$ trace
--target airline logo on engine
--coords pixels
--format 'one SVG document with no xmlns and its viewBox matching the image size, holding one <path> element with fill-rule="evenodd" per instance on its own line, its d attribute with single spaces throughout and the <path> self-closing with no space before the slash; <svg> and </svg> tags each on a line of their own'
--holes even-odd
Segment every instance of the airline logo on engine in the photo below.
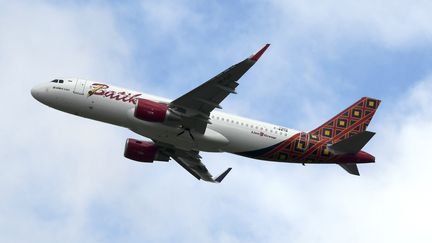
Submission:
<svg viewBox="0 0 432 243">
<path fill-rule="evenodd" d="M 117 91 L 111 90 L 109 89 L 109 85 L 97 83 L 93 83 L 92 86 L 91 90 L 88 92 L 87 96 L 89 97 L 93 95 L 96 95 L 123 102 L 136 104 L 137 100 L 137 98 L 141 96 L 143 94 L 134 94 L 128 93 L 124 91 Z"/>
</svg>

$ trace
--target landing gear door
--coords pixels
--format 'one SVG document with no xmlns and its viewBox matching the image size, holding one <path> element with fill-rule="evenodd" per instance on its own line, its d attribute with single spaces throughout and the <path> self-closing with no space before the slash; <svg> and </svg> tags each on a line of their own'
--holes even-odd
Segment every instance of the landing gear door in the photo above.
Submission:
<svg viewBox="0 0 432 243">
<path fill-rule="evenodd" d="M 74 92 L 75 94 L 84 95 L 84 91 L 86 83 L 86 80 L 78 79 L 77 80 L 74 88 Z"/>
</svg>

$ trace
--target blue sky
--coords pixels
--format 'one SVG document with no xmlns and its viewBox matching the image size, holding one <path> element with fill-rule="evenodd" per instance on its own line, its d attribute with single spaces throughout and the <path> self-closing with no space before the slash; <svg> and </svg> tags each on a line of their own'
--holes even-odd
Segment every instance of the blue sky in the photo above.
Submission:
<svg viewBox="0 0 432 243">
<path fill-rule="evenodd" d="M 232 242 L 431 242 L 429 220 L 432 216 L 430 189 L 432 184 L 428 140 L 432 135 L 432 79 L 431 75 L 432 33 L 431 18 L 432 4 L 427 1 L 389 0 L 379 1 L 259 1 L 160 1 L 98 1 L 0 1 L 0 86 L 3 91 L 0 100 L 2 104 L 0 182 L 0 242 Z M 254 52 L 267 42 L 272 44 L 260 61 L 240 80 L 239 94 L 228 97 L 222 105 L 226 111 L 303 130 L 311 130 L 362 96 L 381 98 L 383 102 L 370 126 L 377 134 L 365 149 L 377 157 L 377 163 L 360 166 L 361 177 L 350 176 L 337 166 L 327 165 L 305 166 L 262 162 L 227 154 L 203 154 L 206 165 L 215 174 L 227 167 L 234 169 L 221 185 L 198 182 L 175 163 L 138 164 L 122 157 L 125 139 L 140 137 L 125 129 L 69 115 L 43 106 L 30 96 L 30 87 L 58 76 L 70 76 L 102 81 L 170 98 L 179 96 Z"/>
</svg>

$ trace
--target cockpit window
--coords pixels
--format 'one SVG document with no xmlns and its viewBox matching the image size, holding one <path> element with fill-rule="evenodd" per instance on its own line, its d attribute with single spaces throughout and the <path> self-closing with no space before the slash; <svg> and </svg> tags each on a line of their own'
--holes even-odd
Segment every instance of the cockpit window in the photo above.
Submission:
<svg viewBox="0 0 432 243">
<path fill-rule="evenodd" d="M 64 80 L 60 79 L 56 79 L 50 82 L 57 83 L 64 83 Z"/>
</svg>

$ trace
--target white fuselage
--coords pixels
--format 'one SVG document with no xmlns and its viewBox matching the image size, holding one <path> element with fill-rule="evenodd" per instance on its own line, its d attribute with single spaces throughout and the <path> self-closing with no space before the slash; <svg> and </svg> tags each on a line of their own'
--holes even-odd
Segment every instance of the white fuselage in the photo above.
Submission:
<svg viewBox="0 0 432 243">
<path fill-rule="evenodd" d="M 98 91 L 90 96 L 89 93 L 98 82 L 79 79 L 62 79 L 63 83 L 49 82 L 32 88 L 32 95 L 41 102 L 51 107 L 65 112 L 127 128 L 141 135 L 156 141 L 172 145 L 181 149 L 214 152 L 226 152 L 237 153 L 262 149 L 279 143 L 298 133 L 299 131 L 218 111 L 213 111 L 210 115 L 210 121 L 204 134 L 192 132 L 194 141 L 188 133 L 179 134 L 183 131 L 181 127 L 161 123 L 149 122 L 138 119 L 134 116 L 135 104 L 137 97 L 167 104 L 172 100 L 108 85 L 107 89 Z"/>
</svg>

